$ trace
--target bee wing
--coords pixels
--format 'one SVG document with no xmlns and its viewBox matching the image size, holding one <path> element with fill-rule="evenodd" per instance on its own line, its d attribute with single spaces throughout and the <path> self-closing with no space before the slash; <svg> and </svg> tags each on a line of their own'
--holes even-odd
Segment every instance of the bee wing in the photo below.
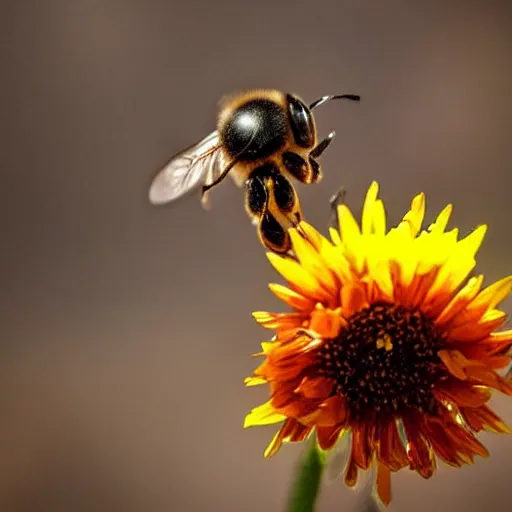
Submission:
<svg viewBox="0 0 512 512">
<path fill-rule="evenodd" d="M 157 173 L 152 182 L 149 191 L 149 201 L 154 205 L 161 205 L 175 200 L 202 185 L 207 185 L 214 182 L 217 177 L 221 174 L 225 164 L 218 131 L 214 131 L 205 138 L 177 154 Z"/>
</svg>

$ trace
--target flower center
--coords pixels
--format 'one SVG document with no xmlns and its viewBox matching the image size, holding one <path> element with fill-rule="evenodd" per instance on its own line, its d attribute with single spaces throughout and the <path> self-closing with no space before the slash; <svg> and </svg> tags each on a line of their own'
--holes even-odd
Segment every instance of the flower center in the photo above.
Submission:
<svg viewBox="0 0 512 512">
<path fill-rule="evenodd" d="M 350 317 L 348 325 L 337 338 L 328 340 L 319 351 L 320 373 L 336 382 L 336 393 L 344 397 L 350 412 L 354 417 L 363 416 L 370 411 L 401 412 L 413 406 L 423 412 L 434 414 L 437 402 L 432 392 L 435 383 L 443 373 L 437 352 L 441 347 L 441 339 L 435 330 L 433 322 L 416 310 L 412 311 L 400 306 L 384 304 L 375 304 Z"/>
</svg>

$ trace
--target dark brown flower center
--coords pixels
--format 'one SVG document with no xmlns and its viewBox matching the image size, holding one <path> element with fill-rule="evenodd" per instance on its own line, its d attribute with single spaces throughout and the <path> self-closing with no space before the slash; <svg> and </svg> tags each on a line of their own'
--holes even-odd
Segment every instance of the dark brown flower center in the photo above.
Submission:
<svg viewBox="0 0 512 512">
<path fill-rule="evenodd" d="M 427 318 L 419 311 L 410 311 L 403 307 L 384 304 L 374 304 L 351 317 L 348 325 L 337 338 L 328 340 L 319 351 L 320 373 L 336 382 L 335 392 L 345 398 L 350 413 L 355 417 L 362 416 L 371 411 L 394 412 L 400 413 L 413 406 L 423 412 L 434 414 L 436 407 L 436 400 L 432 393 L 435 382 L 443 375 L 442 366 L 436 352 L 441 348 L 441 339 L 435 330 L 433 322 Z"/>
</svg>

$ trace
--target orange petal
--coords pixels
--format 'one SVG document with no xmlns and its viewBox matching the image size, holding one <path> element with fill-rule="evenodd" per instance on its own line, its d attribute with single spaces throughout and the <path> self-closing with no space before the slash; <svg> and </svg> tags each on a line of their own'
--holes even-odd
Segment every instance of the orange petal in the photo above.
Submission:
<svg viewBox="0 0 512 512">
<path fill-rule="evenodd" d="M 305 369 L 309 369 L 315 362 L 309 354 L 303 354 L 289 359 L 281 359 L 277 361 L 274 361 L 270 364 L 265 376 L 270 380 L 289 381 L 304 375 Z"/>
<path fill-rule="evenodd" d="M 472 366 L 465 369 L 468 378 L 475 382 L 498 390 L 510 396 L 512 395 L 512 382 L 505 379 L 494 372 L 494 371 L 484 367 Z"/>
<path fill-rule="evenodd" d="M 460 406 L 469 407 L 478 407 L 486 403 L 490 398 L 490 393 L 486 388 L 478 387 L 457 379 L 450 378 L 439 388 L 434 390 L 435 397 L 442 402 L 446 402 Z"/>
<path fill-rule="evenodd" d="M 342 313 L 345 318 L 350 318 L 354 314 L 369 306 L 366 295 L 362 287 L 356 284 L 347 284 L 341 288 L 341 297 Z"/>
<path fill-rule="evenodd" d="M 317 435 L 319 446 L 324 450 L 328 450 L 332 448 L 337 441 L 342 428 L 341 426 L 331 426 L 327 427 L 317 427 Z"/>
<path fill-rule="evenodd" d="M 414 276 L 413 281 L 409 287 L 402 291 L 402 302 L 403 304 L 412 308 L 420 308 L 424 310 L 425 299 L 430 289 L 436 278 L 439 269 L 436 267 L 423 274 L 417 274 Z"/>
<path fill-rule="evenodd" d="M 290 418 L 285 421 L 283 425 L 275 435 L 267 447 L 264 453 L 264 457 L 268 458 L 276 454 L 279 450 L 283 443 L 290 442 L 298 442 L 304 440 L 307 436 L 311 429 L 302 425 L 293 419 Z"/>
<path fill-rule="evenodd" d="M 447 332 L 451 343 L 462 342 L 480 341 L 488 337 L 490 333 L 503 325 L 507 319 L 506 313 L 498 310 L 491 310 L 486 312 L 478 322 L 468 323 L 452 328 Z"/>
<path fill-rule="evenodd" d="M 374 449 L 375 424 L 371 421 L 366 421 L 352 427 L 352 452 L 355 463 L 361 469 L 366 470 L 370 465 Z"/>
<path fill-rule="evenodd" d="M 408 465 L 407 453 L 399 435 L 395 420 L 393 418 L 389 418 L 385 421 L 381 421 L 377 429 L 377 435 L 379 436 L 377 440 L 377 458 L 391 470 L 396 471 Z"/>
<path fill-rule="evenodd" d="M 465 371 L 465 368 L 467 360 L 460 351 L 454 350 L 438 350 L 438 355 L 450 373 L 459 379 L 466 380 L 467 378 Z"/>
<path fill-rule="evenodd" d="M 475 298 L 479 291 L 483 281 L 483 274 L 470 279 L 466 284 L 452 299 L 437 318 L 435 324 L 439 327 L 445 326 L 448 322 L 471 302 Z"/>
<path fill-rule="evenodd" d="M 320 413 L 316 421 L 317 425 L 321 426 L 344 425 L 347 414 L 345 403 L 343 399 L 339 396 L 334 396 L 327 399 L 320 407 Z"/>
<path fill-rule="evenodd" d="M 449 435 L 448 426 L 444 424 L 436 418 L 427 418 L 425 428 L 424 426 L 425 433 L 429 440 L 436 455 L 449 465 L 455 467 L 459 467 L 467 463 L 472 463 L 472 455 L 462 444 L 462 439 L 458 442 Z"/>
<path fill-rule="evenodd" d="M 376 488 L 378 496 L 384 505 L 388 506 L 391 501 L 391 479 L 390 470 L 386 466 L 381 463 L 377 463 Z"/>
<path fill-rule="evenodd" d="M 435 460 L 432 453 L 432 449 L 429 442 L 422 433 L 421 424 L 417 418 L 405 416 L 402 419 L 408 442 L 408 456 L 411 462 L 411 468 L 419 473 L 423 478 L 427 479 L 431 477 L 436 469 Z"/>
<path fill-rule="evenodd" d="M 476 263 L 474 258 L 462 258 L 458 259 L 453 256 L 449 260 L 440 267 L 432 284 L 426 295 L 424 304 L 422 308 L 424 312 L 435 317 L 439 315 L 448 304 L 452 298 L 454 292 L 467 277 L 474 267 Z"/>
<path fill-rule="evenodd" d="M 302 313 L 272 313 L 261 311 L 257 311 L 252 314 L 253 318 L 263 327 L 268 329 L 285 328 L 291 329 L 301 327 L 303 323 L 308 317 Z"/>
<path fill-rule="evenodd" d="M 500 353 L 508 353 L 512 347 L 512 330 L 505 331 L 499 332 L 494 332 L 490 334 L 489 338 L 481 344 L 488 347 L 488 353 L 493 355 Z"/>
<path fill-rule="evenodd" d="M 291 289 L 280 284 L 274 283 L 269 284 L 269 289 L 281 300 L 286 303 L 293 308 L 300 311 L 309 311 L 314 308 L 315 303 L 312 299 L 305 297 L 299 293 Z"/>
<path fill-rule="evenodd" d="M 346 470 L 345 475 L 345 483 L 347 487 L 353 487 L 356 485 L 358 477 L 358 469 L 354 459 L 353 454 L 352 454 L 349 459 Z"/>
<path fill-rule="evenodd" d="M 305 377 L 302 381 L 298 388 L 296 388 L 295 392 L 302 395 L 306 398 L 313 399 L 324 398 L 329 395 L 332 390 L 334 383 L 331 379 L 329 379 L 319 376 L 321 377 Z"/>
<path fill-rule="evenodd" d="M 486 358 L 484 361 L 486 366 L 490 369 L 495 370 L 502 369 L 508 367 L 511 361 L 511 357 L 509 356 L 494 356 L 492 357 Z"/>
<path fill-rule="evenodd" d="M 486 405 L 476 408 L 462 407 L 461 412 L 470 427 L 477 432 L 484 430 L 495 433 L 512 433 L 512 430 L 488 407 Z"/>
<path fill-rule="evenodd" d="M 322 337 L 330 339 L 337 337 L 342 327 L 346 326 L 347 324 L 346 320 L 341 315 L 341 308 L 334 310 L 324 308 L 322 304 L 318 304 L 311 313 L 311 319 L 309 327 L 310 330 L 317 333 Z"/>
<path fill-rule="evenodd" d="M 471 452 L 482 457 L 489 457 L 489 452 L 485 447 L 472 433 L 452 419 L 448 422 L 449 413 L 445 412 L 445 418 L 439 421 L 441 425 L 448 434 L 453 442 L 454 446 L 459 446 L 459 451 L 461 451 L 462 446 Z"/>
</svg>

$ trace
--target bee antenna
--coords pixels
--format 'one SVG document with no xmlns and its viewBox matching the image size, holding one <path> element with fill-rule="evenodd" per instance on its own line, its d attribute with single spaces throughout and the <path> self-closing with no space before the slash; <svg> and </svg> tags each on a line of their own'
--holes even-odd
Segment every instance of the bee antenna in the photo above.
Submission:
<svg viewBox="0 0 512 512">
<path fill-rule="evenodd" d="M 346 99 L 359 102 L 360 101 L 360 97 L 359 95 L 351 94 L 345 94 L 341 95 L 328 95 L 318 99 L 312 103 L 309 107 L 310 111 L 317 107 L 332 100 L 337 99 Z"/>
</svg>

